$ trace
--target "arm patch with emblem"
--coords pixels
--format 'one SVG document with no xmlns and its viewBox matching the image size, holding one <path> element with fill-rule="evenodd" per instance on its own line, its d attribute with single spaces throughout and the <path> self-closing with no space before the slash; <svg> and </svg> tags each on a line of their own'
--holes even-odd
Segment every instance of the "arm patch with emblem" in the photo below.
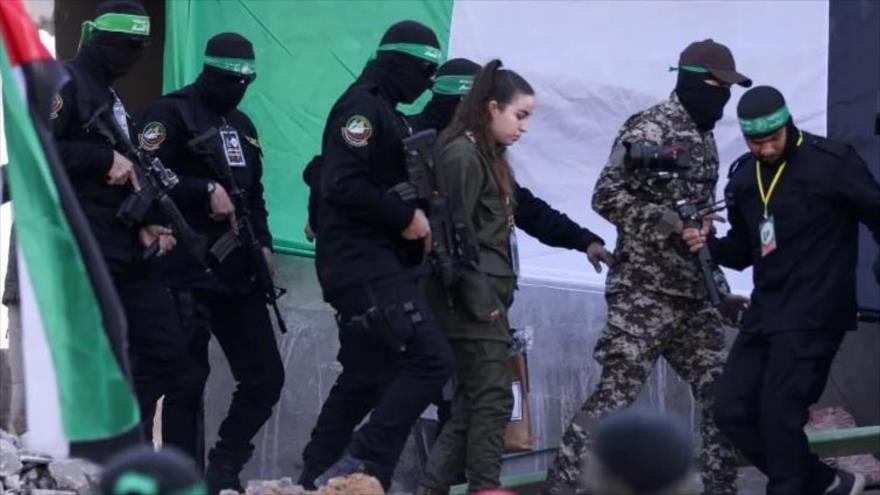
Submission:
<svg viewBox="0 0 880 495">
<path fill-rule="evenodd" d="M 345 124 L 341 129 L 342 136 L 348 145 L 359 148 L 369 145 L 369 140 L 373 134 L 373 128 L 371 122 L 364 115 L 354 115 L 347 119 Z"/>
<path fill-rule="evenodd" d="M 148 151 L 156 151 L 167 138 L 167 131 L 163 123 L 156 121 L 152 121 L 145 125 L 143 131 L 140 135 L 139 140 L 142 148 Z"/>
</svg>

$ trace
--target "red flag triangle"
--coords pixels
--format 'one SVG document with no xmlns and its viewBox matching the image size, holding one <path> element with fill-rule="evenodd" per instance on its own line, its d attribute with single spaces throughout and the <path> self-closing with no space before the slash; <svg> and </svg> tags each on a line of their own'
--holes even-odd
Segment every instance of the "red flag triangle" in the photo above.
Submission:
<svg viewBox="0 0 880 495">
<path fill-rule="evenodd" d="M 52 59 L 53 57 L 41 42 L 38 30 L 28 14 L 21 0 L 1 0 L 0 5 L 0 30 L 4 39 L 11 64 L 15 66 L 34 61 Z"/>
</svg>

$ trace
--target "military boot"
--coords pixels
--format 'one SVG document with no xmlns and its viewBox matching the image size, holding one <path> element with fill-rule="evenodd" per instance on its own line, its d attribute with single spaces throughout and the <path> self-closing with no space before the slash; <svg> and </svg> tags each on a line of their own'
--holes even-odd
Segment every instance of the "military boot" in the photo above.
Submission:
<svg viewBox="0 0 880 495">
<path fill-rule="evenodd" d="M 222 490 L 235 490 L 239 492 L 244 492 L 240 479 L 240 474 L 244 465 L 250 458 L 252 454 L 252 449 L 237 451 L 232 451 L 215 448 L 210 451 L 208 458 L 208 465 L 206 470 L 205 479 L 209 495 L 217 495 Z"/>
</svg>

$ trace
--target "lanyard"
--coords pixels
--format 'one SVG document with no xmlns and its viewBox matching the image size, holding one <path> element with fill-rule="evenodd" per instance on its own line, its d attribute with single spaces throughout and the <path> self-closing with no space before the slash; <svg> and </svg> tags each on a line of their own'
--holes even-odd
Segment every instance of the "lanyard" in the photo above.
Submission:
<svg viewBox="0 0 880 495">
<path fill-rule="evenodd" d="M 760 161 L 758 161 L 756 167 L 756 173 L 759 192 L 764 208 L 764 218 L 768 219 L 768 207 L 770 199 L 787 164 L 787 162 L 783 162 L 779 167 L 766 193 L 763 184 Z"/>
<path fill-rule="evenodd" d="M 768 219 L 768 207 L 770 199 L 787 164 L 787 161 L 782 163 L 773 178 L 769 188 L 765 194 L 761 171 L 761 165 L 760 161 L 756 161 L 756 175 L 759 192 L 764 208 L 764 218 Z M 803 134 L 799 134 L 796 146 L 800 146 L 803 141 Z"/>
</svg>

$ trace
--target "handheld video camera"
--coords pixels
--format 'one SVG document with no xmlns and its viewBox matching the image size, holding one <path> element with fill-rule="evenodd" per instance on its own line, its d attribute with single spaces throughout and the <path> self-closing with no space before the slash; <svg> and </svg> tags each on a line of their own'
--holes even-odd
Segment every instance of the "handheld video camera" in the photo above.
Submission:
<svg viewBox="0 0 880 495">
<path fill-rule="evenodd" d="M 677 169 L 684 169 L 688 167 L 689 152 L 688 145 L 684 143 L 676 143 L 666 146 L 656 146 L 639 143 L 633 143 L 625 142 L 626 152 L 623 165 L 629 170 L 673 171 Z"/>
</svg>

